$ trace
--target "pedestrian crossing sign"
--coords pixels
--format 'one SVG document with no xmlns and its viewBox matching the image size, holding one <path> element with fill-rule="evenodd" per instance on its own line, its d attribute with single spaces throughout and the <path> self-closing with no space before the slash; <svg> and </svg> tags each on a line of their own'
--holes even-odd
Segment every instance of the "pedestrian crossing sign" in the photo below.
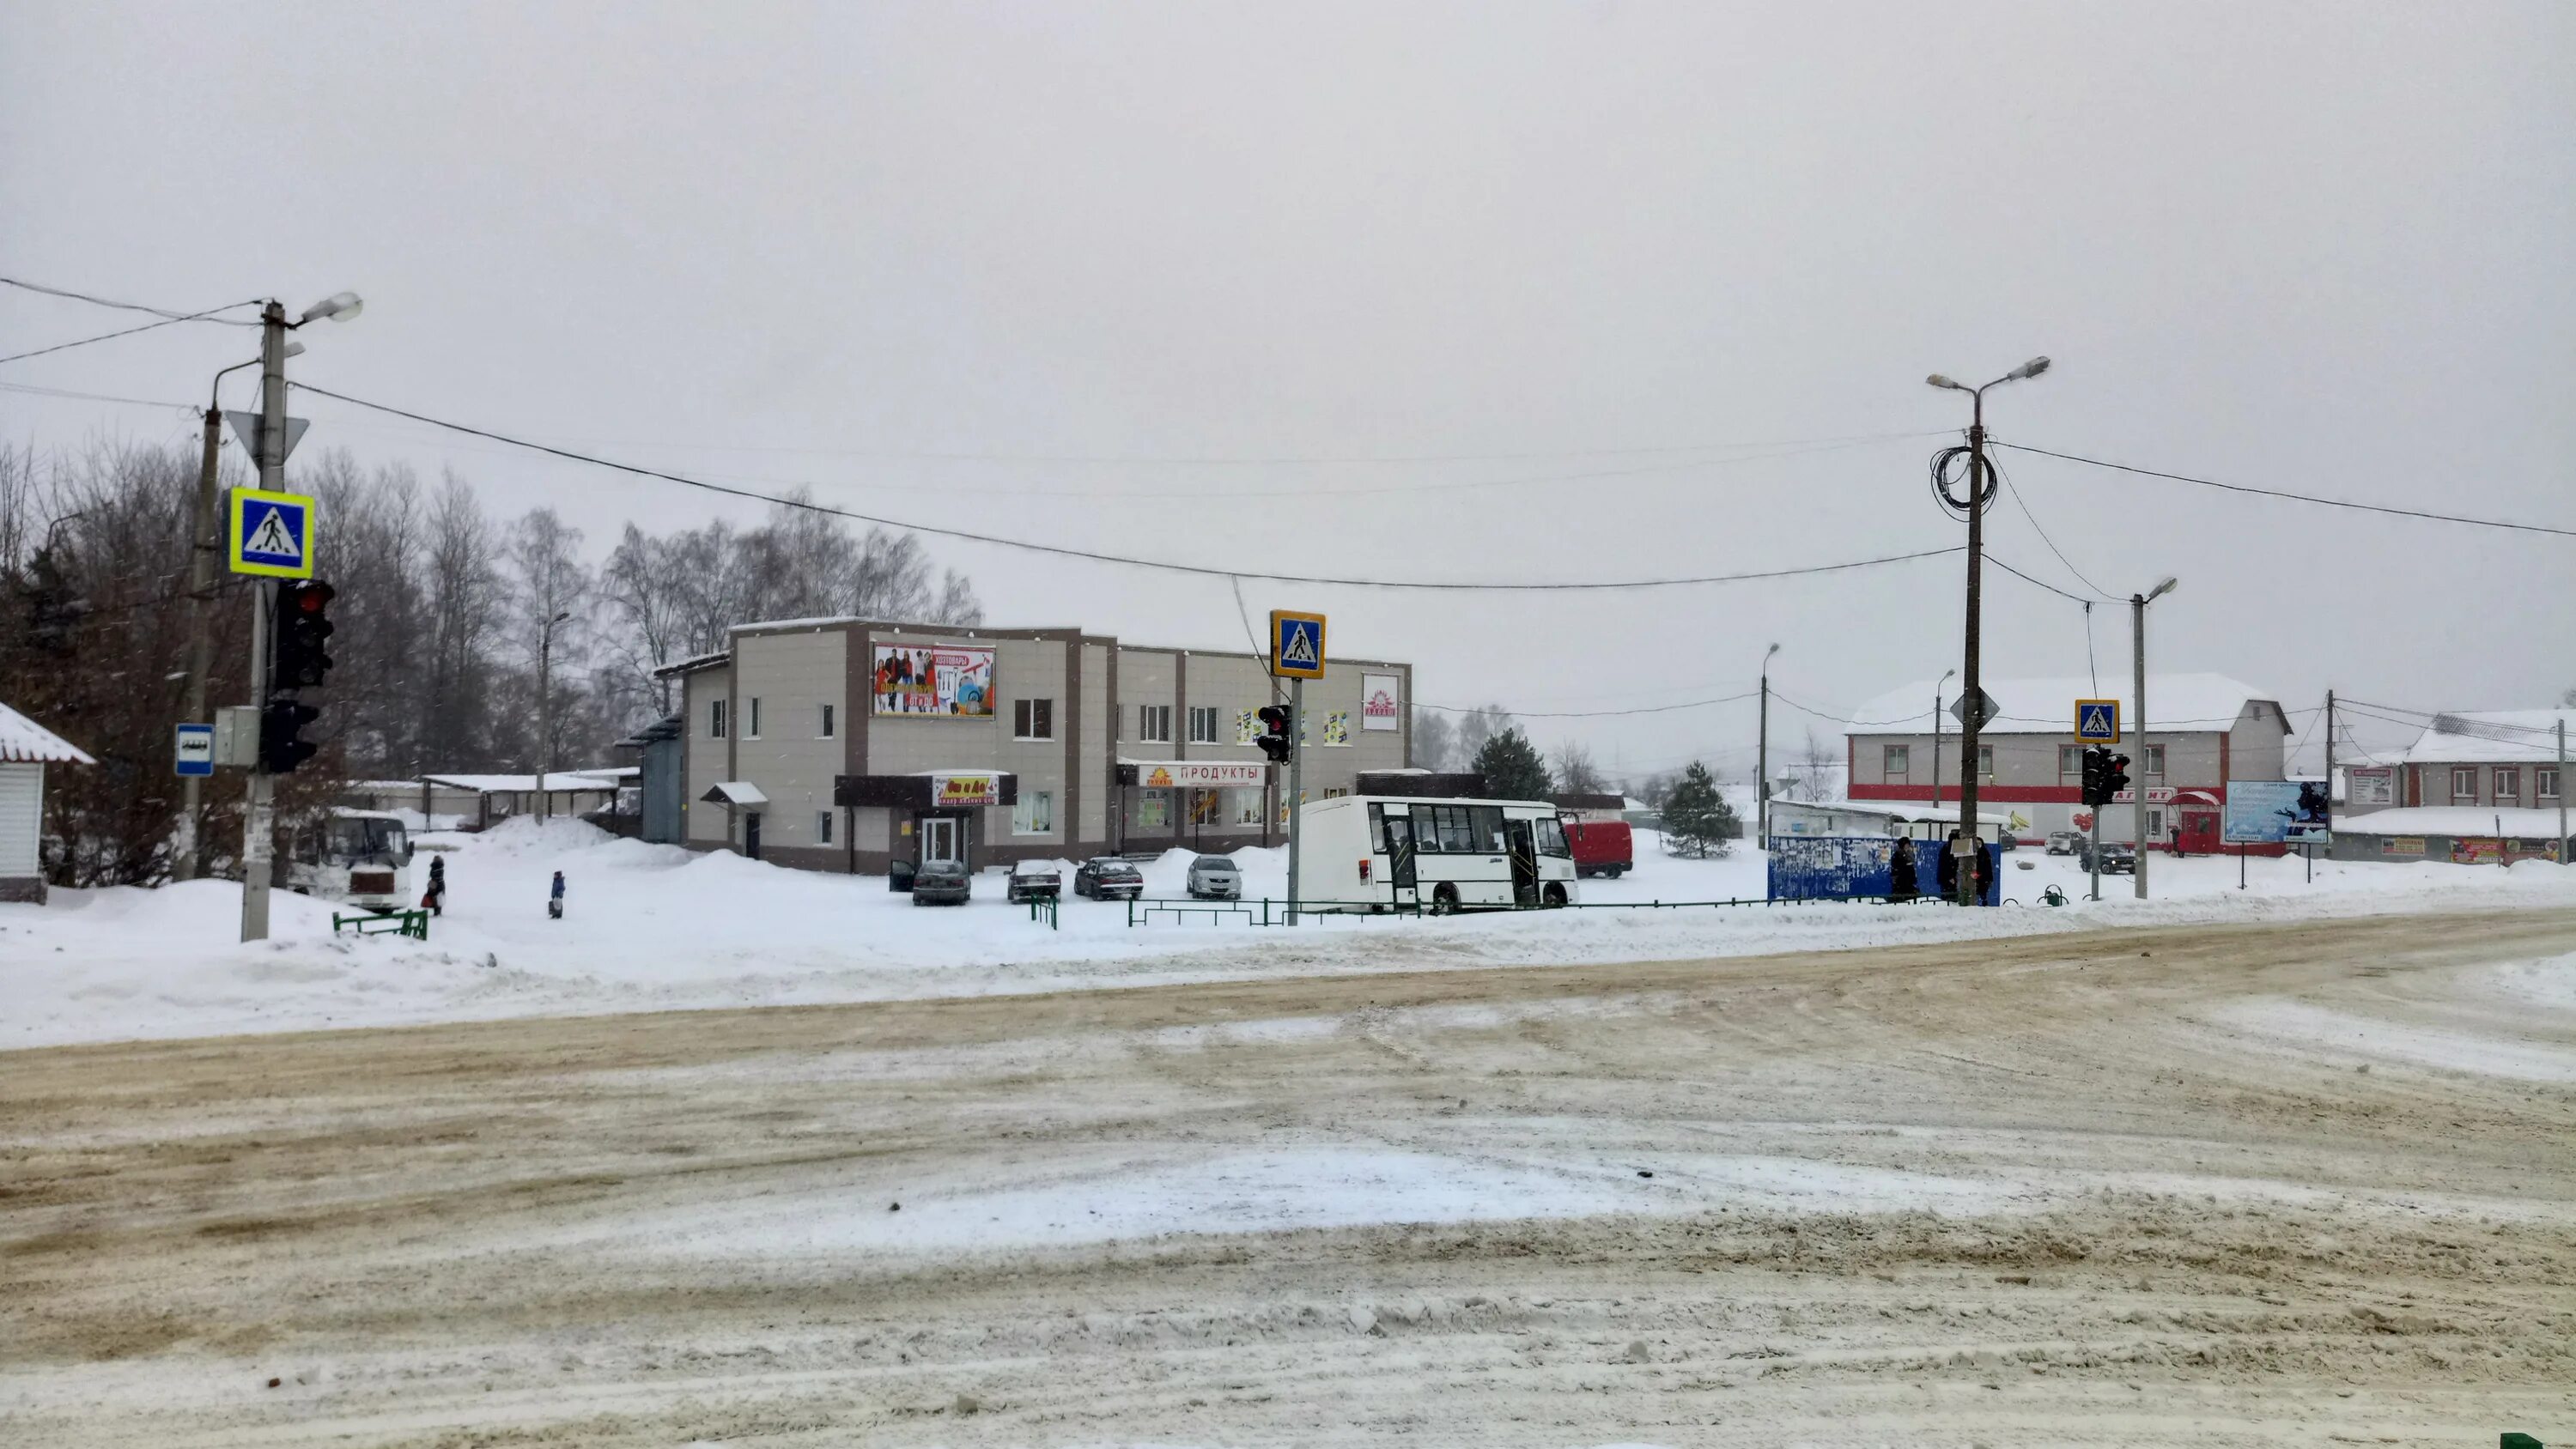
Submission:
<svg viewBox="0 0 2576 1449">
<path fill-rule="evenodd" d="M 312 554 L 315 503 L 310 496 L 236 488 L 231 495 L 228 540 L 229 569 L 235 573 L 284 578 L 310 578 L 314 573 Z"/>
<path fill-rule="evenodd" d="M 1269 672 L 1276 677 L 1320 679 L 1325 675 L 1325 615 L 1273 610 L 1270 616 L 1271 659 Z"/>
<path fill-rule="evenodd" d="M 2115 699 L 2077 699 L 2075 703 L 2075 736 L 2080 743 L 2116 744 L 2121 738 L 2120 702 Z"/>
</svg>

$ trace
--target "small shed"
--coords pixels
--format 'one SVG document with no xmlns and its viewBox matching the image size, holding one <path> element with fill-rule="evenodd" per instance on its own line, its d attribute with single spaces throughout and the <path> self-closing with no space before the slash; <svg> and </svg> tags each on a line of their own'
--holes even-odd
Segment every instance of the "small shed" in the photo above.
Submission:
<svg viewBox="0 0 2576 1449">
<path fill-rule="evenodd" d="M 5 704 L 0 704 L 0 902 L 44 903 L 46 896 L 42 857 L 44 771 L 48 764 L 93 765 L 92 757 Z"/>
<path fill-rule="evenodd" d="M 475 800 L 471 818 L 460 823 L 461 830 L 480 831 L 515 815 L 534 813 L 576 817 L 614 805 L 618 784 L 616 778 L 603 778 L 609 772 L 551 772 L 541 776 L 532 774 L 441 774 L 421 776 L 420 787 L 426 800 L 435 792 L 458 791 Z"/>
</svg>

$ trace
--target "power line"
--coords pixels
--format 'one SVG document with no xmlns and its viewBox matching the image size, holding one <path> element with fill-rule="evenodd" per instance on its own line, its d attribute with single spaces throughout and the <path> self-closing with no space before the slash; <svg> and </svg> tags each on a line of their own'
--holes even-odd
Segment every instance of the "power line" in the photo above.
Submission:
<svg viewBox="0 0 2576 1449">
<path fill-rule="evenodd" d="M 1985 561 L 2015 577 L 2067 600 L 2089 607 L 2091 600 L 2040 580 L 1989 553 L 1985 554 Z M 2117 600 L 2104 600 L 2109 603 Z"/>
<path fill-rule="evenodd" d="M 785 496 L 773 495 L 593 456 L 362 399 L 304 383 L 292 383 L 299 390 L 428 425 L 582 463 L 762 503 L 959 540 L 1088 561 L 1214 578 L 1257 578 L 1270 581 L 1325 586 L 1459 592 L 1561 592 L 1608 591 L 1743 582 L 1849 571 L 1962 552 L 1955 546 L 1838 563 L 1727 574 L 1606 581 L 1523 582 L 1454 582 L 1309 576 L 1151 560 L 905 521 Z"/>
<path fill-rule="evenodd" d="M 99 394 L 20 383 L 0 381 L 0 390 L 31 395 L 172 409 L 197 410 L 197 404 Z"/>
<path fill-rule="evenodd" d="M 239 302 L 199 313 L 167 317 L 148 323 L 86 338 L 62 343 L 0 358 L 0 364 L 23 360 L 189 321 L 216 320 L 213 314 L 254 303 Z"/>
<path fill-rule="evenodd" d="M 1996 470 L 2006 489 L 2044 543 L 2068 571 L 2083 585 L 2107 602 L 2117 602 L 2113 597 L 2076 568 L 2039 523 L 2022 493 L 1997 463 Z"/>
<path fill-rule="evenodd" d="M 1700 708 L 1737 702 L 1756 697 L 1758 691 L 1658 706 L 1588 711 L 1540 711 L 1504 710 L 1513 719 L 1554 719 L 1591 718 L 1653 714 Z M 1450 713 L 1468 714 L 1479 713 L 1490 706 L 1468 707 L 1447 706 L 1417 701 L 1415 707 Z"/>
<path fill-rule="evenodd" d="M 2408 509 L 2229 483 L 2139 467 L 2029 446 L 1990 440 L 1990 446 L 2017 450 L 2137 475 L 2182 482 L 2235 493 L 2269 497 L 2348 510 L 2474 526 L 2576 538 L 2576 529 Z"/>
<path fill-rule="evenodd" d="M 0 283 L 36 293 L 74 300 L 112 309 L 140 312 L 173 321 L 201 319 L 209 314 L 204 313 L 186 314 L 149 305 L 117 301 L 71 290 L 52 287 L 6 276 L 0 276 Z M 227 325 L 254 326 L 261 325 L 248 320 L 219 319 Z M 253 305 L 263 298 L 246 303 L 236 303 L 213 311 L 222 311 L 245 305 Z"/>
</svg>

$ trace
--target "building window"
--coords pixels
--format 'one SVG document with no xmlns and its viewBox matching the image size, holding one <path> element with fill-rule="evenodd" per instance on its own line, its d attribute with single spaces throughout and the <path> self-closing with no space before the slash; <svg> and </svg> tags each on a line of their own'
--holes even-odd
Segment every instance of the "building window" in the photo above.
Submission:
<svg viewBox="0 0 2576 1449">
<path fill-rule="evenodd" d="M 761 700 L 758 696 L 747 700 L 746 731 L 745 738 L 751 740 L 761 739 Z"/>
<path fill-rule="evenodd" d="M 1980 782 L 1990 784 L 1995 782 L 1994 746 L 1980 745 L 1978 749 L 1977 764 L 1977 771 Z"/>
<path fill-rule="evenodd" d="M 1168 829 L 1171 824 L 1171 791 L 1162 789 L 1150 789 L 1139 792 L 1137 811 L 1137 825 L 1145 829 Z"/>
<path fill-rule="evenodd" d="M 710 724 L 711 737 L 720 739 L 727 737 L 727 701 L 720 699 L 711 701 Z"/>
<path fill-rule="evenodd" d="M 2454 802 L 2477 803 L 2477 772 L 2474 766 L 2458 766 L 2451 769 L 2451 794 Z"/>
<path fill-rule="evenodd" d="M 1052 699 L 1032 698 L 1017 700 L 1014 704 L 1014 737 L 1023 740 L 1052 740 Z"/>
<path fill-rule="evenodd" d="M 2535 767 L 2535 800 L 2557 800 L 2560 795 L 2560 778 L 2558 769 L 2554 767 Z"/>
<path fill-rule="evenodd" d="M 1887 783 L 1907 783 L 1910 775 L 1910 746 L 1902 744 L 1887 744 L 1882 747 L 1882 766 L 1883 780 Z"/>
<path fill-rule="evenodd" d="M 835 706 L 827 703 L 819 706 L 819 729 L 818 738 L 827 739 L 834 738 L 836 733 Z"/>
<path fill-rule="evenodd" d="M 1015 835 L 1048 835 L 1054 831 L 1052 812 L 1053 802 L 1052 791 L 1023 791 L 1019 793 L 1017 803 L 1013 806 L 1012 829 Z"/>
<path fill-rule="evenodd" d="M 2058 758 L 2058 770 L 2062 785 L 2071 782 L 2081 783 L 2084 746 L 2060 744 Z"/>
<path fill-rule="evenodd" d="M 1188 710 L 1189 742 L 1196 744 L 1220 744 L 1221 712 L 1219 708 L 1211 706 L 1194 706 Z"/>
<path fill-rule="evenodd" d="M 2166 746 L 2162 744 L 2148 744 L 2143 747 L 2144 763 L 2144 772 L 2147 778 L 2161 780 L 2167 773 Z"/>
<path fill-rule="evenodd" d="M 830 811 L 817 812 L 815 830 L 818 844 L 827 846 L 833 844 L 833 817 Z"/>
<path fill-rule="evenodd" d="M 2520 773 L 2518 767 L 2496 767 L 2493 772 L 2494 782 L 2494 803 L 2501 805 L 2519 803 L 2520 792 L 2519 785 Z"/>
<path fill-rule="evenodd" d="M 1168 705 L 1139 705 L 1138 710 L 1136 739 L 1143 742 L 1170 743 L 1172 736 L 1172 707 Z"/>
</svg>

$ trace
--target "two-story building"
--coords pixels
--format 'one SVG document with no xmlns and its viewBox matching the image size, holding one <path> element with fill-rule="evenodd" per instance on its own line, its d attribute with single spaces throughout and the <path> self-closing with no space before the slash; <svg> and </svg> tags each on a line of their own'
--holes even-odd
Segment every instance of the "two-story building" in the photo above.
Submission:
<svg viewBox="0 0 2576 1449">
<path fill-rule="evenodd" d="M 2553 857 L 2561 850 L 2561 809 L 2567 784 L 2560 754 L 2559 729 L 2576 735 L 2576 708 L 2446 713 L 2438 716 L 2395 762 L 2366 762 L 2344 768 L 2345 795 L 2335 818 L 2336 855 L 2345 859 L 2446 860 L 2470 863 Z"/>
<path fill-rule="evenodd" d="M 968 629 L 849 618 L 744 624 L 730 631 L 726 650 L 660 670 L 679 684 L 682 843 L 695 850 L 728 849 L 798 868 L 883 874 L 893 860 L 962 859 L 974 867 L 1020 860 L 1187 847 L 1219 851 L 1283 839 L 1286 768 L 1268 764 L 1258 745 L 1257 709 L 1274 702 L 1274 683 L 1259 655 L 1137 645 L 1076 629 Z M 1336 658 L 1305 688 L 1304 783 L 1309 799 L 1349 793 L 1360 773 L 1409 765 L 1410 665 Z"/>
<path fill-rule="evenodd" d="M 2127 677 L 2098 689 L 2087 677 L 1985 680 L 2000 713 L 1981 730 L 1978 766 L 1980 812 L 2007 811 L 2015 839 L 2036 843 L 2052 832 L 2082 829 L 2081 755 L 2074 733 L 2075 700 L 2119 698 L 2125 735 L 2118 751 L 2130 755 L 2134 799 L 2102 810 L 2102 838 L 2137 843 L 2168 847 L 2178 838 L 2186 851 L 2219 850 L 2227 785 L 2234 780 L 2283 780 L 2289 724 L 2279 702 L 2220 674 L 2149 675 L 2147 728 L 2142 743 Z M 1926 679 L 1863 704 L 1846 730 L 1851 801 L 1958 801 L 1961 781 L 1960 730 L 1950 710 L 1957 697 Z"/>
</svg>

